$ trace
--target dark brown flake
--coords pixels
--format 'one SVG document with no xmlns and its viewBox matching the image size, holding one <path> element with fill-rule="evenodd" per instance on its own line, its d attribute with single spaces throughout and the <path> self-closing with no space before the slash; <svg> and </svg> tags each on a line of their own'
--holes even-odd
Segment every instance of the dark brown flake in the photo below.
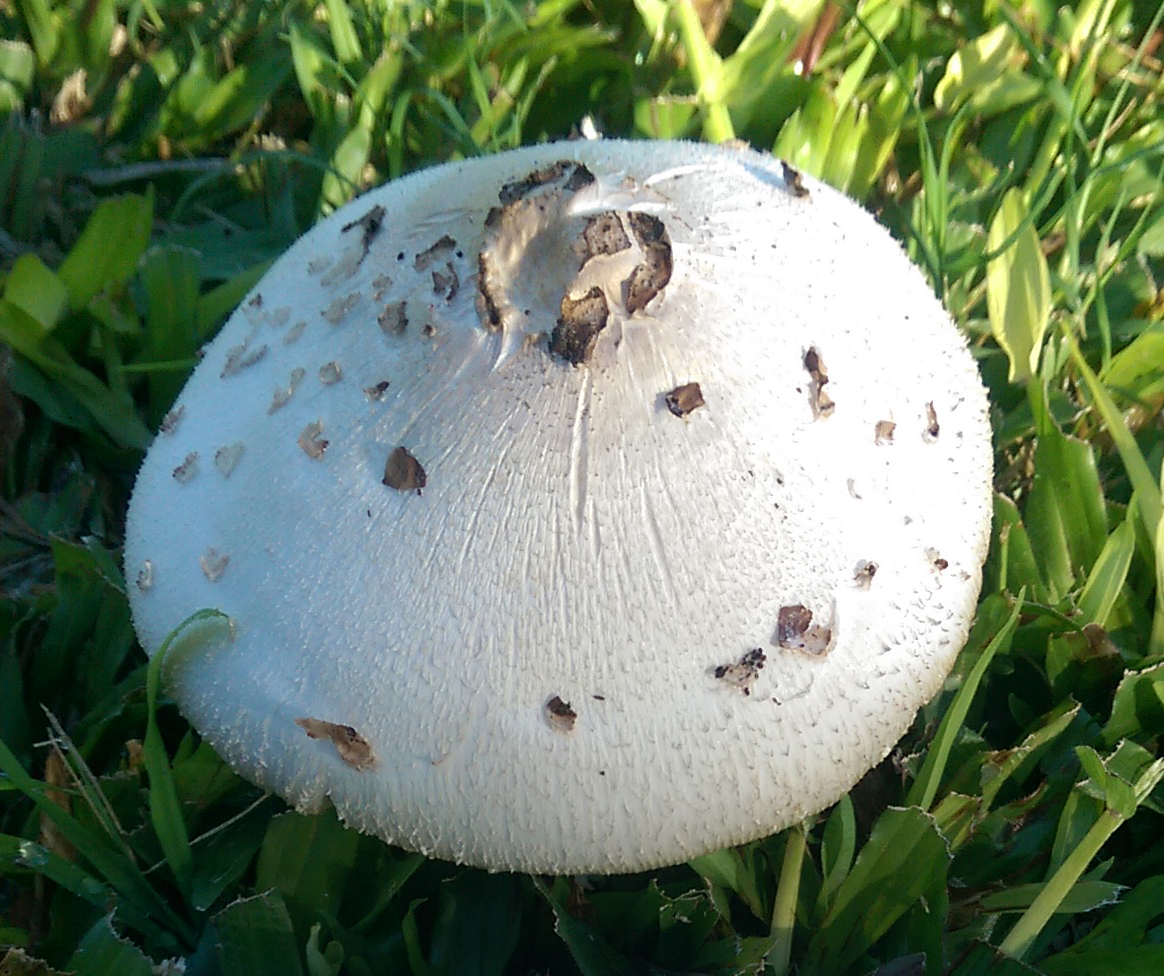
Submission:
<svg viewBox="0 0 1164 976">
<path fill-rule="evenodd" d="M 861 589 L 868 589 L 871 585 L 873 579 L 878 569 L 878 563 L 867 560 L 862 560 L 857 563 L 854 574 L 854 581 L 857 587 Z"/>
<path fill-rule="evenodd" d="M 803 199 L 809 197 L 810 191 L 804 186 L 803 179 L 801 172 L 786 162 L 781 162 L 783 177 L 785 182 L 793 196 Z"/>
<path fill-rule="evenodd" d="M 400 446 L 390 453 L 386 462 L 382 483 L 386 486 L 402 492 L 416 491 L 419 495 L 427 483 L 427 476 L 424 468 L 405 447 Z"/>
<path fill-rule="evenodd" d="M 894 436 L 896 426 L 895 422 L 888 420 L 880 420 L 875 424 L 874 437 L 875 443 L 879 445 L 892 443 Z"/>
<path fill-rule="evenodd" d="M 595 286 L 579 298 L 564 297 L 561 303 L 560 316 L 551 335 L 550 352 L 575 365 L 582 363 L 588 358 L 599 333 L 606 327 L 609 316 L 608 304 L 601 288 Z"/>
<path fill-rule="evenodd" d="M 736 662 L 717 666 L 714 670 L 714 676 L 741 690 L 745 696 L 750 696 L 752 686 L 758 678 L 760 672 L 763 668 L 766 661 L 766 656 L 761 648 L 755 648 L 742 655 Z"/>
<path fill-rule="evenodd" d="M 444 259 L 446 252 L 453 251 L 457 247 L 455 239 L 448 235 L 444 235 L 427 249 L 417 254 L 414 260 L 414 269 L 418 272 L 422 272 L 438 261 Z"/>
<path fill-rule="evenodd" d="M 678 386 L 665 395 L 665 402 L 670 412 L 677 417 L 684 417 L 705 404 L 699 383 L 695 382 L 691 382 Z"/>
<path fill-rule="evenodd" d="M 573 730 L 578 716 L 576 712 L 569 703 L 564 701 L 560 696 L 555 695 L 547 701 L 545 708 L 549 724 L 556 730 L 569 733 Z"/>
<path fill-rule="evenodd" d="M 830 627 L 812 624 L 813 612 L 805 606 L 798 604 L 781 607 L 779 612 L 776 635 L 778 645 L 783 649 L 798 650 L 814 655 L 821 655 L 827 652 L 831 644 L 832 632 Z"/>
</svg>

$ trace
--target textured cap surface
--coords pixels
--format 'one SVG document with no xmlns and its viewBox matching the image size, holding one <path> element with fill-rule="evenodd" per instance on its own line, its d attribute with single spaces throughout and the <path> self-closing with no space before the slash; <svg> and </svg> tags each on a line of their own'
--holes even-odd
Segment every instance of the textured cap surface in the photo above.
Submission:
<svg viewBox="0 0 1164 976">
<path fill-rule="evenodd" d="M 542 146 L 426 170 L 368 193 L 310 231 L 275 264 L 208 349 L 147 456 L 129 511 L 126 560 L 136 627 L 149 654 L 197 608 L 220 608 L 231 626 L 184 631 L 166 664 L 170 689 L 195 726 L 238 771 L 307 811 L 332 802 L 345 822 L 408 848 L 487 868 L 548 872 L 621 872 L 670 863 L 764 835 L 831 804 L 890 749 L 951 668 L 975 608 L 989 528 L 991 452 L 986 400 L 971 355 L 928 286 L 884 230 L 854 203 L 762 154 L 690 144 L 597 141 Z"/>
</svg>

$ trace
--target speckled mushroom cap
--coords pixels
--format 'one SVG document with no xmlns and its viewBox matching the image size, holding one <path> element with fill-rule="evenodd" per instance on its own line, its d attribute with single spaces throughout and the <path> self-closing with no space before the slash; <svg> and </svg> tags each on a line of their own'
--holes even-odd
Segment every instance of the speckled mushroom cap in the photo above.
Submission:
<svg viewBox="0 0 1164 976">
<path fill-rule="evenodd" d="M 989 532 L 991 452 L 986 398 L 964 341 L 898 245 L 856 204 L 764 154 L 693 144 L 580 140 L 431 168 L 370 192 L 315 227 L 272 267 L 208 349 L 147 456 L 130 506 L 126 551 L 135 625 L 148 653 L 199 607 L 221 609 L 230 625 L 187 627 L 166 659 L 169 688 L 195 726 L 237 771 L 309 812 L 331 802 L 346 823 L 412 850 L 495 870 L 620 873 L 674 862 L 770 833 L 832 803 L 888 752 L 943 681 L 968 633 Z"/>
</svg>

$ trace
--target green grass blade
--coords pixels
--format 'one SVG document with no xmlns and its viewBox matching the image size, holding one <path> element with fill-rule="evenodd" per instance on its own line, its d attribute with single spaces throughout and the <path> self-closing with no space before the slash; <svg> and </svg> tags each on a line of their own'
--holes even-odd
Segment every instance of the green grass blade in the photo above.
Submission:
<svg viewBox="0 0 1164 976">
<path fill-rule="evenodd" d="M 941 722 L 921 769 L 907 796 L 907 804 L 929 810 L 933 805 L 951 750 L 969 711 L 970 705 L 995 655 L 1008 646 L 1017 626 L 1025 595 L 1024 589 L 1015 597 L 1008 617 L 982 652 L 956 694 Z M 996 599 L 1000 602 L 1005 598 L 1000 595 Z"/>
</svg>

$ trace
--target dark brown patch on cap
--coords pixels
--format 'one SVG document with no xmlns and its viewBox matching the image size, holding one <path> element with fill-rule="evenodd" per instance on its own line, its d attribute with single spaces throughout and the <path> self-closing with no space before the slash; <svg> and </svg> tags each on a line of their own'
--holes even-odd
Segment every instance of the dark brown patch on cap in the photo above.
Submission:
<svg viewBox="0 0 1164 976">
<path fill-rule="evenodd" d="M 854 581 L 857 587 L 863 589 L 868 589 L 879 567 L 877 563 L 869 560 L 861 560 L 856 566 L 854 574 Z"/>
<path fill-rule="evenodd" d="M 560 696 L 555 695 L 547 701 L 545 708 L 550 725 L 559 731 L 568 732 L 572 731 L 577 720 L 577 713 L 568 702 L 563 701 Z"/>
<path fill-rule="evenodd" d="M 596 178 L 584 165 L 568 160 L 560 160 L 532 172 L 521 178 L 502 185 L 499 194 L 499 202 L 504 206 L 524 197 L 540 187 L 566 177 L 562 187 L 567 191 L 573 192 L 593 182 Z"/>
<path fill-rule="evenodd" d="M 575 365 L 583 362 L 588 358 L 598 334 L 607 326 L 609 311 L 605 296 L 600 288 L 595 286 L 578 299 L 564 297 L 561 303 L 560 317 L 551 335 L 550 352 Z"/>
<path fill-rule="evenodd" d="M 444 253 L 455 249 L 457 245 L 455 239 L 448 235 L 444 235 L 427 249 L 417 254 L 414 260 L 414 269 L 419 272 L 423 271 L 442 258 Z"/>
<path fill-rule="evenodd" d="M 714 676 L 719 679 L 740 689 L 745 696 L 750 696 L 752 686 L 757 679 L 766 661 L 766 656 L 761 648 L 754 648 L 743 655 L 735 662 L 729 664 L 717 666 L 714 670 Z"/>
<path fill-rule="evenodd" d="M 630 247 L 630 241 L 616 212 L 606 212 L 589 217 L 583 232 L 585 247 L 585 255 L 587 259 L 596 255 L 605 255 L 618 253 Z"/>
<path fill-rule="evenodd" d="M 442 298 L 447 302 L 452 300 L 458 292 L 460 285 L 460 279 L 451 261 L 446 263 L 444 270 L 433 270 L 431 274 L 434 294 Z"/>
<path fill-rule="evenodd" d="M 369 400 L 381 400 L 390 385 L 390 381 L 383 380 L 375 384 L 364 388 L 364 392 Z"/>
<path fill-rule="evenodd" d="M 381 229 L 386 210 L 382 205 L 375 205 L 360 218 L 343 226 L 341 232 L 345 233 L 356 228 L 360 228 L 362 232 L 361 246 L 362 252 L 357 266 L 366 256 L 372 242 Z"/>
<path fill-rule="evenodd" d="M 938 422 L 933 402 L 932 401 L 925 403 L 926 413 L 926 426 L 923 432 L 923 438 L 927 443 L 931 443 L 937 440 L 940 432 L 940 426 Z"/>
<path fill-rule="evenodd" d="M 948 568 L 949 564 L 948 560 L 942 557 L 936 549 L 929 548 L 925 550 L 927 557 L 936 570 L 942 571 Z"/>
<path fill-rule="evenodd" d="M 809 197 L 810 191 L 804 186 L 801 172 L 786 162 L 781 162 L 783 177 L 785 182 L 793 196 L 803 199 Z"/>
<path fill-rule="evenodd" d="M 677 417 L 684 417 L 705 404 L 701 391 L 700 385 L 696 382 L 690 382 L 685 384 L 678 386 L 665 395 L 665 402 L 670 412 Z"/>
<path fill-rule="evenodd" d="M 427 483 L 427 476 L 423 467 L 405 447 L 401 446 L 391 452 L 386 462 L 382 483 L 394 489 L 405 492 L 416 490 L 419 495 Z"/>
<path fill-rule="evenodd" d="M 501 327 L 501 316 L 499 304 L 492 293 L 488 283 L 492 275 L 491 262 L 484 249 L 478 256 L 478 273 L 477 277 L 478 285 L 477 306 L 479 317 L 485 326 L 495 331 Z M 494 208 L 490 215 L 496 212 L 499 219 L 501 212 L 499 208 Z M 486 227 L 491 226 L 487 217 Z"/>
<path fill-rule="evenodd" d="M 835 408 L 835 403 L 823 388 L 829 381 L 828 373 L 823 360 L 816 347 L 810 347 L 804 356 L 804 367 L 810 376 L 810 403 L 815 418 L 827 417 L 832 414 Z"/>
<path fill-rule="evenodd" d="M 625 303 L 628 314 L 633 314 L 642 309 L 664 289 L 669 282 L 673 272 L 672 249 L 670 240 L 664 222 L 654 215 L 638 212 L 629 212 L 628 219 L 631 229 L 644 253 L 643 261 L 635 266 L 625 283 L 626 294 Z"/>
<path fill-rule="evenodd" d="M 311 740 L 328 740 L 335 746 L 340 758 L 348 765 L 357 770 L 366 770 L 374 767 L 376 763 L 371 744 L 351 726 L 335 723 L 313 718 L 304 717 L 295 719 L 296 724 L 303 729 Z"/>
</svg>

